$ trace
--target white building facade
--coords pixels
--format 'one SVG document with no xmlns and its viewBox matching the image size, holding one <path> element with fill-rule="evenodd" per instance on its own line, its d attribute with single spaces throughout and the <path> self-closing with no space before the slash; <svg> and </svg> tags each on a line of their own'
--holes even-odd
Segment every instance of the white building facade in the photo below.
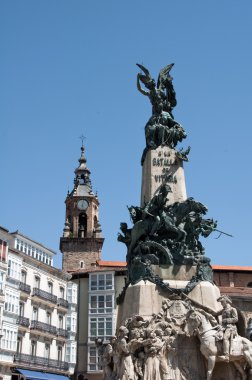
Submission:
<svg viewBox="0 0 252 380">
<path fill-rule="evenodd" d="M 77 362 L 74 379 L 79 380 L 102 380 L 102 375 L 101 366 L 99 362 L 98 350 L 95 343 L 96 338 L 100 338 L 105 342 L 109 342 L 109 340 L 115 333 L 118 308 L 116 303 L 116 299 L 121 292 L 125 281 L 125 263 L 113 262 L 97 261 L 96 265 L 91 269 L 75 271 L 72 275 L 72 281 L 76 283 L 79 289 L 77 329 Z"/>
<path fill-rule="evenodd" d="M 13 307 L 14 309 L 15 300 L 17 305 L 18 303 L 18 299 L 16 302 L 15 298 L 19 294 L 16 290 L 6 286 L 6 282 L 8 265 L 8 230 L 1 228 L 0 231 L 0 338 L 1 336 L 0 345 L 0 376 L 3 380 L 10 377 L 10 372 L 9 368 L 13 360 L 13 355 L 15 351 L 15 346 L 17 339 L 17 328 L 15 319 L 11 318 L 5 310 L 10 306 L 11 296 L 13 295 Z M 5 300 L 5 294 L 7 294 L 6 303 Z"/>
<path fill-rule="evenodd" d="M 11 378 L 11 371 L 14 366 L 21 374 L 23 370 L 44 371 L 53 374 L 69 375 L 73 373 L 76 361 L 76 322 L 77 285 L 69 281 L 70 276 L 58 269 L 53 267 L 53 257 L 56 253 L 19 232 L 9 233 L 5 230 L 4 236 L 8 252 L 8 266 L 5 271 L 0 269 L 0 279 L 5 289 L 4 304 L 2 315 L 2 337 L 0 343 L 0 357 L 6 364 L 0 376 L 7 380 Z M 0 229 L 3 235 L 4 229 Z"/>
</svg>

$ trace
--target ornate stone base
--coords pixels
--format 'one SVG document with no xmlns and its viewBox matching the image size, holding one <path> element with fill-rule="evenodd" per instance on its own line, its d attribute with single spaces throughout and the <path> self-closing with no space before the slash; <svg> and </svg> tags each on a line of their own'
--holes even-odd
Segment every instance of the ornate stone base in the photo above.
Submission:
<svg viewBox="0 0 252 380">
<path fill-rule="evenodd" d="M 206 374 L 207 362 L 203 354 L 204 347 L 209 347 L 211 351 L 213 346 L 208 346 L 207 337 L 212 330 L 214 335 L 219 330 L 213 320 L 218 321 L 218 314 L 221 314 L 222 308 L 217 299 L 221 296 L 218 287 L 206 281 L 200 282 L 187 296 L 182 294 L 181 297 L 168 295 L 158 289 L 156 285 L 148 281 L 142 281 L 127 288 L 123 304 L 119 306 L 117 327 L 122 330 L 122 337 L 126 332 L 130 339 L 129 346 L 131 352 L 140 347 L 144 348 L 145 358 L 141 368 L 148 372 L 158 364 L 159 375 L 151 374 L 152 377 L 145 377 L 149 380 L 203 380 L 207 379 L 216 380 L 237 380 L 242 378 L 233 362 L 226 363 L 217 358 L 212 375 L 208 378 Z M 180 289 L 185 287 L 188 282 L 177 278 L 184 278 L 196 268 L 189 268 L 181 266 L 171 277 L 171 267 L 168 272 L 163 269 L 163 273 L 174 280 L 165 280 L 173 288 Z M 156 356 L 150 355 L 150 348 L 154 350 L 161 341 L 161 337 L 167 348 L 162 360 L 162 348 Z M 202 319 L 202 329 L 206 325 L 204 330 L 196 329 L 194 335 L 194 322 L 195 314 Z M 140 358 L 135 353 L 132 357 L 134 365 L 141 362 Z M 215 337 L 212 342 L 208 344 L 216 345 Z M 128 337 L 126 339 L 123 344 L 127 343 Z M 166 365 L 161 364 L 163 359 Z M 118 327 L 127 325 L 128 329 L 124 327 Z M 140 338 L 145 335 L 145 340 Z M 219 347 L 223 344 L 221 340 Z M 152 330 L 154 335 L 150 334 Z M 116 378 L 121 380 L 120 376 Z"/>
<path fill-rule="evenodd" d="M 169 281 L 169 280 L 182 281 L 190 281 L 192 277 L 196 275 L 197 271 L 197 266 L 195 265 L 151 265 L 154 274 L 157 275 L 163 279 Z"/>
<path fill-rule="evenodd" d="M 148 281 L 143 281 L 143 280 L 134 285 L 131 285 L 127 288 L 125 298 L 123 304 L 118 307 L 118 317 L 117 326 L 119 326 L 127 319 L 133 316 L 138 315 L 148 319 L 154 314 L 158 314 L 162 306 L 162 301 L 166 299 L 169 295 L 159 290 L 156 285 Z M 221 305 L 216 301 L 220 296 L 219 288 L 209 282 L 201 281 L 188 295 L 188 299 L 195 301 L 196 305 L 205 307 L 211 311 L 217 312 L 221 310 Z M 178 289 L 185 288 L 188 282 L 189 281 L 174 280 L 164 281 L 165 283 L 169 283 L 170 287 Z"/>
</svg>

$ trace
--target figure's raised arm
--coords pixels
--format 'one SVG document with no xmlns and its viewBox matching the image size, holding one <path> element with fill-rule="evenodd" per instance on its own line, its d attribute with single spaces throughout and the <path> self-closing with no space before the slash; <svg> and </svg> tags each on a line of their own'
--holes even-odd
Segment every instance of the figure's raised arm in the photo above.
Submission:
<svg viewBox="0 0 252 380">
<path fill-rule="evenodd" d="M 149 91 L 146 91 L 142 89 L 140 82 L 142 82 L 145 86 L 145 87 L 149 88 L 149 85 L 152 83 L 155 87 L 155 82 L 150 75 L 149 71 L 142 65 L 137 63 L 136 65 L 142 70 L 143 74 L 142 73 L 138 73 L 137 78 L 137 87 L 138 89 L 143 95 L 148 96 L 149 96 Z"/>
<path fill-rule="evenodd" d="M 136 65 L 142 70 L 145 75 L 145 76 L 149 81 L 151 78 L 150 74 L 148 70 L 149 69 L 147 69 L 142 65 L 137 63 Z"/>
<path fill-rule="evenodd" d="M 141 74 L 139 72 L 137 75 L 137 88 L 139 91 L 140 92 L 144 95 L 147 96 L 149 96 L 149 91 L 144 91 L 146 90 L 142 89 L 140 82 L 141 78 Z"/>
</svg>

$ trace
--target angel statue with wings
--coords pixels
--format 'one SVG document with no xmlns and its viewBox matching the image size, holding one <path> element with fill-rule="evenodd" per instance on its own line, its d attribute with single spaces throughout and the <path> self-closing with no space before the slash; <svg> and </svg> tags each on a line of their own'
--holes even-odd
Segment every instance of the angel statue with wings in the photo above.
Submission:
<svg viewBox="0 0 252 380">
<path fill-rule="evenodd" d="M 137 88 L 143 95 L 148 96 L 152 105 L 152 110 L 153 114 L 159 114 L 163 111 L 169 112 L 171 114 L 172 110 L 177 104 L 176 98 L 176 94 L 173 87 L 172 80 L 173 79 L 170 75 L 170 70 L 174 65 L 173 63 L 166 66 L 160 71 L 158 79 L 157 86 L 155 80 L 151 77 L 149 72 L 143 65 L 137 64 L 137 66 L 141 69 L 143 73 L 138 73 L 137 78 Z M 140 81 L 144 84 L 148 91 L 142 89 Z"/>
<path fill-rule="evenodd" d="M 170 75 L 170 71 L 174 65 L 173 63 L 166 66 L 160 71 L 157 83 L 155 81 L 150 75 L 149 71 L 142 65 L 138 64 L 136 65 L 143 71 L 137 75 L 137 88 L 143 95 L 148 96 L 152 105 L 152 115 L 145 127 L 146 145 L 142 158 L 142 164 L 149 149 L 155 149 L 162 144 L 173 148 L 186 137 L 186 133 L 180 124 L 174 120 L 172 110 L 177 104 L 175 91 L 172 82 L 172 78 Z M 142 88 L 141 84 L 145 85 L 145 89 Z"/>
</svg>

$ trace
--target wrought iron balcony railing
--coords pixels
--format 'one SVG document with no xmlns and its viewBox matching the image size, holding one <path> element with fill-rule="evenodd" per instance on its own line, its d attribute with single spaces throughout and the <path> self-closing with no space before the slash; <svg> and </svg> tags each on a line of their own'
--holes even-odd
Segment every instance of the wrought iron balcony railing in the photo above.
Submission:
<svg viewBox="0 0 252 380">
<path fill-rule="evenodd" d="M 49 324 L 34 320 L 32 320 L 31 323 L 30 329 L 38 330 L 44 332 L 51 333 L 49 334 L 57 335 L 57 329 L 56 327 Z"/>
<path fill-rule="evenodd" d="M 62 337 L 67 338 L 68 336 L 68 331 L 64 329 L 60 328 L 58 328 L 57 331 L 57 335 Z"/>
<path fill-rule="evenodd" d="M 68 308 L 69 304 L 68 301 L 62 298 L 58 298 L 57 303 L 58 305 L 64 307 L 64 308 Z"/>
<path fill-rule="evenodd" d="M 18 316 L 16 323 L 20 325 L 25 327 L 29 327 L 30 322 L 29 318 L 24 317 L 22 316 Z"/>
<path fill-rule="evenodd" d="M 19 289 L 24 292 L 30 294 L 31 292 L 31 286 L 25 283 L 21 282 L 19 284 Z"/>
<path fill-rule="evenodd" d="M 36 366 L 55 368 L 55 369 L 67 371 L 69 368 L 69 366 L 67 362 L 60 361 L 46 358 L 42 357 L 24 354 L 16 353 L 14 356 L 14 362 L 18 363 L 29 364 L 30 364 L 30 366 L 38 365 Z"/>
<path fill-rule="evenodd" d="M 57 303 L 57 297 L 54 295 L 48 292 L 42 290 L 38 288 L 34 288 L 33 291 L 33 296 L 37 296 L 43 299 L 51 302 L 55 304 Z"/>
</svg>

